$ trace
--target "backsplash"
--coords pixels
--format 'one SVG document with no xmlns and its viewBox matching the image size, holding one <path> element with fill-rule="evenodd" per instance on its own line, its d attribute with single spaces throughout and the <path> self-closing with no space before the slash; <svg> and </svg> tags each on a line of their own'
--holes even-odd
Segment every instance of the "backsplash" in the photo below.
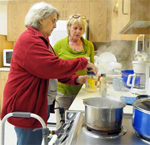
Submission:
<svg viewBox="0 0 150 145">
<path fill-rule="evenodd" d="M 135 47 L 135 41 L 111 41 L 113 42 L 105 43 L 94 43 L 97 49 L 95 52 L 95 55 L 99 55 L 98 56 L 104 52 L 109 52 L 113 53 L 116 57 L 118 62 L 122 64 L 122 70 L 128 69 L 132 69 L 132 62 L 134 57 Z M 150 56 L 150 39 L 145 39 L 145 52 L 147 52 Z M 139 47 L 142 47 L 142 43 L 140 41 L 139 43 Z"/>
</svg>

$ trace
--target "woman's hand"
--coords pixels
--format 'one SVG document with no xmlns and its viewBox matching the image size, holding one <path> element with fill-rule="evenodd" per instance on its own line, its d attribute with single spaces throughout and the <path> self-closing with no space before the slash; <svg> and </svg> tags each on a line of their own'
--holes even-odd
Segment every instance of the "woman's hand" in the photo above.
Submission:
<svg viewBox="0 0 150 145">
<path fill-rule="evenodd" d="M 80 84 L 84 84 L 86 82 L 87 76 L 85 75 L 83 76 L 78 76 L 77 80 L 76 78 L 76 83 Z"/>
<path fill-rule="evenodd" d="M 88 69 L 92 70 L 96 75 L 98 72 L 98 68 L 92 63 L 88 62 L 87 66 L 85 68 L 86 73 L 88 70 Z"/>
</svg>

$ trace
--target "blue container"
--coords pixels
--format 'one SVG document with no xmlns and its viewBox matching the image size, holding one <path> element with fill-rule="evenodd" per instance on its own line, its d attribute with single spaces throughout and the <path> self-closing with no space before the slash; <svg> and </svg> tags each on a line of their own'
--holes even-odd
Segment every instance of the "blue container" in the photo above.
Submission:
<svg viewBox="0 0 150 145">
<path fill-rule="evenodd" d="M 122 72 L 122 76 L 125 87 L 130 88 L 131 88 L 131 87 L 127 85 L 128 76 L 131 74 L 134 74 L 134 71 L 132 70 L 122 70 L 124 71 L 120 71 Z M 134 77 L 131 77 L 130 84 L 132 83 L 132 78 Z"/>
<path fill-rule="evenodd" d="M 133 111 L 133 126 L 136 132 L 138 133 L 149 140 L 150 138 L 150 99 L 140 99 L 138 100 L 133 103 L 133 108 L 134 106 Z M 144 105 L 145 102 L 145 107 Z M 145 109 L 146 108 L 148 109 Z"/>
<path fill-rule="evenodd" d="M 133 70 L 125 70 L 121 71 L 122 73 L 123 83 L 124 81 L 124 86 L 130 89 L 131 87 L 127 85 L 128 76 L 135 73 L 134 72 Z M 135 80 L 136 87 L 138 85 L 140 85 L 140 77 L 136 77 Z M 130 82 L 131 85 L 132 83 L 132 81 L 133 77 L 131 77 Z"/>
</svg>

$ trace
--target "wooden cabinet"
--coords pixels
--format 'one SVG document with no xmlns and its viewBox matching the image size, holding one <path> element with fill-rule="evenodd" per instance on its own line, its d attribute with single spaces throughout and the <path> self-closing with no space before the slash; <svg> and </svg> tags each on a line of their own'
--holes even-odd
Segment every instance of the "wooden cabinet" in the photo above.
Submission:
<svg viewBox="0 0 150 145">
<path fill-rule="evenodd" d="M 22 32 L 26 29 L 24 23 L 25 17 L 29 9 L 33 4 L 35 2 L 19 2 L 13 1 L 8 3 L 8 35 L 7 40 L 10 41 L 16 41 Z M 74 1 L 53 1 L 48 0 L 45 2 L 48 2 L 57 8 L 60 12 L 60 19 L 67 20 L 69 16 L 70 15 L 74 13 L 79 13 L 86 16 L 87 19 L 89 19 L 89 2 L 81 1 L 76 2 Z"/>
<path fill-rule="evenodd" d="M 136 34 L 150 34 L 150 30 L 148 26 L 150 25 L 150 17 L 149 13 L 150 7 L 150 1 L 148 0 L 119 0 L 119 7 L 118 11 L 117 18 L 116 17 L 112 10 L 112 1 L 115 1 L 113 0 L 45 0 L 45 2 L 47 2 L 51 4 L 57 8 L 60 12 L 60 19 L 67 20 L 69 16 L 70 15 L 74 13 L 79 13 L 86 16 L 86 17 L 89 21 L 89 40 L 93 42 L 108 42 L 112 40 L 134 40 L 138 36 Z M 16 41 L 20 35 L 25 29 L 24 22 L 25 17 L 28 11 L 32 4 L 36 3 L 34 2 L 38 2 L 41 0 L 16 0 L 14 1 L 10 1 L 8 4 L 8 38 L 7 36 L 8 41 Z M 122 34 L 133 34 L 135 35 L 119 35 L 119 33 Z"/>
<path fill-rule="evenodd" d="M 60 12 L 60 19 L 65 20 L 67 20 L 70 15 L 74 13 L 78 13 L 84 15 L 87 19 L 89 23 L 89 40 L 93 42 L 106 42 L 110 41 L 111 31 L 111 10 L 110 12 L 111 4 L 111 0 L 82 0 L 78 1 L 74 0 L 45 0 L 45 2 L 47 2 L 51 4 L 57 8 Z M 26 29 L 24 25 L 24 20 L 27 13 L 29 9 L 33 3 L 38 2 L 38 0 L 31 0 L 33 1 L 29 2 L 21 1 L 23 2 L 17 1 L 12 1 L 8 3 L 8 33 L 7 40 L 10 41 L 16 41 L 23 31 Z"/>
<path fill-rule="evenodd" d="M 89 27 L 89 37 L 90 41 L 95 42 L 106 42 L 110 41 L 111 27 L 111 13 L 110 9 L 111 11 L 110 3 L 111 5 L 110 1 L 106 1 L 108 0 L 104 1 L 100 1 L 90 2 L 90 10 Z"/>
<path fill-rule="evenodd" d="M 119 3 L 118 15 L 119 19 L 118 24 L 119 28 L 119 32 L 123 34 L 150 34 L 150 13 L 149 15 L 150 9 L 150 1 L 148 0 L 120 0 Z"/>
<path fill-rule="evenodd" d="M 3 100 L 3 92 L 6 82 L 7 81 L 9 72 L 7 71 L 0 71 L 0 113 L 1 111 Z"/>
<path fill-rule="evenodd" d="M 25 17 L 28 11 L 32 4 L 33 3 L 17 2 L 9 2 L 8 5 L 8 19 L 7 34 L 8 32 L 7 39 L 9 41 L 16 41 L 20 35 L 25 29 L 25 25 L 24 23 Z"/>
<path fill-rule="evenodd" d="M 60 19 L 63 20 L 67 20 L 71 14 L 76 13 L 82 14 L 82 15 L 86 16 L 87 19 L 89 19 L 89 2 L 79 1 L 78 2 L 70 1 L 66 2 L 68 1 L 63 1 L 65 2 L 50 2 L 50 4 L 51 4 L 57 8 L 60 12 Z"/>
<path fill-rule="evenodd" d="M 119 31 L 119 27 L 121 22 L 118 17 L 118 13 L 118 8 L 116 8 L 117 10 L 115 11 L 114 12 L 114 8 L 116 5 L 116 1 L 118 0 L 112 0 L 111 6 L 112 4 L 112 11 L 111 9 L 112 13 L 112 19 L 110 20 L 112 20 L 111 24 L 112 22 L 111 36 L 111 40 L 136 40 L 136 38 L 140 35 L 136 34 L 120 34 Z"/>
</svg>

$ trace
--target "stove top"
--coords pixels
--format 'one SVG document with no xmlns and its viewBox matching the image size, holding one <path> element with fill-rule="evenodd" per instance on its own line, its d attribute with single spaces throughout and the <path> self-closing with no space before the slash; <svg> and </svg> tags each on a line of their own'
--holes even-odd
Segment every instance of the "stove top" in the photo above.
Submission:
<svg viewBox="0 0 150 145">
<path fill-rule="evenodd" d="M 82 129 L 84 133 L 85 134 L 90 137 L 92 136 L 93 138 L 108 139 L 114 139 L 122 136 L 126 134 L 127 130 L 126 130 L 125 126 L 122 126 L 120 130 L 114 133 L 109 133 L 96 131 L 92 129 L 88 128 L 85 124 L 82 126 Z"/>
<path fill-rule="evenodd" d="M 64 143 L 63 145 L 150 145 L 150 142 L 146 141 L 145 141 L 138 136 L 134 131 L 133 127 L 132 126 L 132 116 L 130 115 L 124 115 L 123 118 L 122 126 L 120 132 L 115 134 L 104 134 L 98 133 L 94 131 L 91 131 L 86 127 L 84 119 L 84 112 L 75 112 L 67 111 L 66 114 L 66 121 L 68 116 L 73 113 L 74 114 L 75 114 L 73 125 L 71 129 L 70 130 L 68 138 Z"/>
</svg>

